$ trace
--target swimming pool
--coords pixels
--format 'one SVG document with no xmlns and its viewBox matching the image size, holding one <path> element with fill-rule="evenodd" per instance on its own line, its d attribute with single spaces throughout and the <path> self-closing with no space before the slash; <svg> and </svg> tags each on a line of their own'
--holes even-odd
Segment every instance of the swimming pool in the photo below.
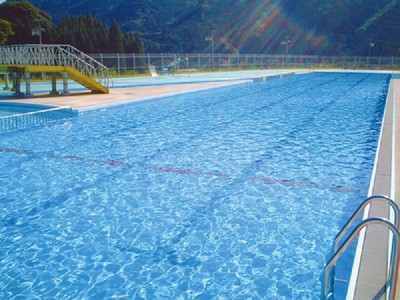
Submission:
<svg viewBox="0 0 400 300">
<path fill-rule="evenodd" d="M 320 277 L 325 263 L 329 257 L 333 238 L 359 204 L 367 195 L 390 76 L 355 73 L 314 73 L 280 79 L 183 95 L 84 113 L 77 118 L 30 130 L 2 133 L 0 141 L 0 199 L 0 269 L 0 298 L 37 298 L 200 299 L 262 298 L 273 299 L 318 299 L 321 287 Z"/>
</svg>

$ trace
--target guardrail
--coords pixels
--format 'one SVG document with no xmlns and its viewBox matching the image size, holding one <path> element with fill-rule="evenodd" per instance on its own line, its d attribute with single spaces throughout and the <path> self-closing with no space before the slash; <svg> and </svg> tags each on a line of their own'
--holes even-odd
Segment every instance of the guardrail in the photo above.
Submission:
<svg viewBox="0 0 400 300">
<path fill-rule="evenodd" d="M 90 56 L 97 60 L 118 75 L 131 74 L 139 74 L 148 72 L 148 68 L 152 65 L 156 67 L 157 71 L 161 73 L 162 69 L 170 63 L 179 59 L 186 59 L 179 66 L 181 72 L 200 71 L 236 70 L 241 69 L 268 69 L 297 68 L 316 69 L 320 68 L 355 69 L 396 70 L 400 70 L 400 57 L 357 56 L 328 56 L 306 55 L 264 54 L 223 54 L 195 53 L 171 54 L 161 53 L 155 54 L 149 53 L 141 54 L 131 53 L 129 54 L 90 54 Z"/>
<path fill-rule="evenodd" d="M 40 125 L 47 124 L 53 121 L 71 118 L 77 114 L 73 111 L 71 107 L 65 106 L 61 107 L 47 109 L 28 112 L 24 113 L 14 114 L 7 116 L 0 117 L 0 132 L 5 131 L 10 131 Z"/>
<path fill-rule="evenodd" d="M 73 67 L 85 75 L 98 81 L 108 88 L 110 75 L 107 67 L 97 61 L 92 57 L 82 52 L 70 45 L 55 45 L 33 44 L 27 44 L 25 45 L 0 45 L 0 65 L 26 65 L 49 66 L 58 66 Z"/>
</svg>

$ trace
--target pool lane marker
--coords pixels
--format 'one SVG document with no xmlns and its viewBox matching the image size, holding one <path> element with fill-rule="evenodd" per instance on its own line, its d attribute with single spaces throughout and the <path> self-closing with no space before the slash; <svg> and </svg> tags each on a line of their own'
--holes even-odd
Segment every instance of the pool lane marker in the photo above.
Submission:
<svg viewBox="0 0 400 300">
<path fill-rule="evenodd" d="M 270 185 L 277 185 L 307 188 L 329 189 L 341 192 L 357 192 L 360 190 L 357 189 L 340 185 L 324 185 L 309 181 L 310 182 L 283 179 L 283 180 L 265 177 L 253 177 L 246 180 L 246 181 L 259 182 Z M 149 166 L 144 166 L 144 168 L 160 172 L 164 172 L 185 175 L 202 175 L 225 179 L 232 179 L 233 177 L 227 174 L 223 173 L 204 172 L 204 171 L 196 169 L 183 169 L 165 166 L 155 166 L 147 165 Z M 72 155 L 61 155 L 52 153 L 49 157 L 52 158 L 73 161 L 96 163 L 117 167 L 132 167 L 134 164 L 108 159 L 109 160 L 90 159 Z M 0 148 L 0 152 L 12 153 L 16 154 L 34 156 L 44 156 L 39 153 L 22 149 L 8 148 Z"/>
<path fill-rule="evenodd" d="M 76 161 L 80 161 L 98 163 L 105 164 L 113 166 L 131 166 L 130 164 L 118 161 L 112 160 L 108 160 L 88 159 L 75 156 L 66 156 L 54 154 L 52 154 L 51 157 L 52 158 L 68 160 Z"/>
<path fill-rule="evenodd" d="M 228 178 L 226 179 L 232 178 L 228 175 L 223 173 L 218 173 L 204 172 L 200 170 L 194 169 L 179 169 L 170 167 L 160 166 L 146 166 L 145 168 L 163 172 L 168 172 L 180 174 L 190 174 L 205 175 L 215 177 L 224 178 Z"/>
<path fill-rule="evenodd" d="M 78 161 L 91 162 L 105 164 L 113 166 L 131 166 L 130 164 L 123 162 L 113 160 L 109 160 L 89 159 L 76 156 L 69 155 L 65 155 L 51 154 L 49 157 L 57 159 L 69 160 L 74 161 Z M 26 150 L 11 148 L 0 148 L 0 152 L 12 153 L 24 155 L 35 156 L 44 156 L 36 152 Z"/>
<path fill-rule="evenodd" d="M 306 188 L 310 188 L 329 189 L 334 190 L 342 192 L 358 192 L 359 190 L 352 188 L 340 185 L 323 185 L 310 181 L 308 182 L 292 180 L 279 180 L 271 178 L 251 178 L 250 180 L 254 182 L 260 181 L 267 184 L 277 184 L 287 186 L 294 186 Z"/>
<path fill-rule="evenodd" d="M 25 150 L 10 148 L 0 148 L 0 152 L 4 152 L 20 154 L 31 155 L 36 155 L 36 153 L 34 152 L 29 151 Z"/>
</svg>

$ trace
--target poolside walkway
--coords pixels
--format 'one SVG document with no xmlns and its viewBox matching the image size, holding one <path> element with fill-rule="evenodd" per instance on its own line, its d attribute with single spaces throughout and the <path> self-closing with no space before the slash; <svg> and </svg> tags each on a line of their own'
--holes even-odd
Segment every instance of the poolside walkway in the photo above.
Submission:
<svg viewBox="0 0 400 300">
<path fill-rule="evenodd" d="M 74 93 L 68 96 L 57 96 L 41 95 L 30 98 L 7 98 L 6 101 L 10 101 L 18 103 L 28 103 L 42 105 L 55 106 L 59 107 L 64 106 L 68 106 L 76 110 L 83 111 L 85 110 L 96 109 L 107 106 L 116 105 L 160 97 L 208 89 L 243 83 L 247 82 L 243 80 L 238 81 L 229 81 L 217 82 L 197 83 L 179 84 L 156 86 L 147 86 L 124 88 L 115 88 L 111 89 L 109 94 L 93 94 L 89 92 L 83 92 Z"/>
<path fill-rule="evenodd" d="M 197 73 L 188 75 L 186 77 L 164 76 L 155 79 L 150 76 L 113 78 L 109 94 L 94 94 L 86 90 L 82 92 L 82 87 L 73 82 L 69 82 L 71 94 L 66 96 L 58 95 L 49 95 L 51 88 L 51 83 L 36 83 L 32 84 L 32 89 L 43 89 L 42 94 L 31 91 L 35 96 L 31 98 L 14 98 L 10 92 L 7 97 L 0 97 L 0 101 L 6 101 L 59 107 L 64 106 L 68 106 L 80 111 L 102 108 L 106 106 L 116 105 L 173 95 L 184 93 L 191 92 L 237 84 L 256 81 L 263 81 L 272 78 L 309 72 L 308 70 L 249 70 L 247 71 L 223 72 Z M 46 95 L 44 91 L 48 90 Z"/>
</svg>

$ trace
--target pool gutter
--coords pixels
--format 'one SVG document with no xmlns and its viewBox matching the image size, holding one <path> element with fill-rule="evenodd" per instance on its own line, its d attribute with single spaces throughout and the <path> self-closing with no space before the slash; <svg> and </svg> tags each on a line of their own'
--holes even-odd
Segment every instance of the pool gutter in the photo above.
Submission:
<svg viewBox="0 0 400 300">
<path fill-rule="evenodd" d="M 390 248 L 389 235 L 389 230 L 381 226 L 370 226 L 360 234 L 352 274 L 346 299 L 348 300 L 359 299 L 387 299 L 386 289 Z M 400 138 L 400 126 L 399 122 L 400 110 L 400 79 L 392 79 L 390 84 L 375 162 L 369 192 L 369 196 L 379 194 L 386 195 L 399 202 L 400 188 L 399 176 L 394 176 L 400 172 L 400 159 L 398 153 Z M 364 218 L 379 217 L 390 219 L 394 218 L 390 214 L 387 205 L 381 202 L 371 204 L 364 214 Z"/>
</svg>

